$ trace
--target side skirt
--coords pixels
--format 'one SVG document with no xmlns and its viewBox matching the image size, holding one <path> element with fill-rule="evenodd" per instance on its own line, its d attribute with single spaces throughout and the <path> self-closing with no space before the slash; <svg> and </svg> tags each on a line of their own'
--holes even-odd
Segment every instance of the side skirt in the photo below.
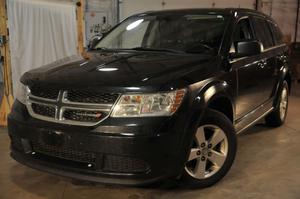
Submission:
<svg viewBox="0 0 300 199">
<path fill-rule="evenodd" d="M 235 124 L 235 128 L 238 135 L 254 125 L 260 120 L 274 110 L 273 104 L 273 100 L 271 100 L 267 102 L 258 107 L 252 111 L 236 121 Z"/>
</svg>

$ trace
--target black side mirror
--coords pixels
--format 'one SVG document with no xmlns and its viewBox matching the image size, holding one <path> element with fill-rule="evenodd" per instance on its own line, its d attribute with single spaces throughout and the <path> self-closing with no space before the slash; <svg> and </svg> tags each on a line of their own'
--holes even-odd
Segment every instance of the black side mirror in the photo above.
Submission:
<svg viewBox="0 0 300 199">
<path fill-rule="evenodd" d="M 89 41 L 88 45 L 88 49 L 90 50 L 94 49 L 101 39 L 102 39 L 103 35 L 97 34 L 98 35 L 94 35 Z"/>
<path fill-rule="evenodd" d="M 231 58 L 239 58 L 249 56 L 257 55 L 261 53 L 262 49 L 262 44 L 260 42 L 256 41 L 239 41 L 241 42 L 237 42 L 233 45 L 235 45 L 236 52 L 231 54 Z"/>
</svg>

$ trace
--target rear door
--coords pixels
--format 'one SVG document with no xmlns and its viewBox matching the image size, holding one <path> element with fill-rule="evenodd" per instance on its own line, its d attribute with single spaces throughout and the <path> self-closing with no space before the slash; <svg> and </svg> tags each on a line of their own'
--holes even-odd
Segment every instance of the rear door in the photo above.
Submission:
<svg viewBox="0 0 300 199">
<path fill-rule="evenodd" d="M 283 35 L 281 31 L 276 23 L 272 21 L 268 21 L 269 26 L 271 30 L 273 37 L 274 45 L 273 49 L 276 56 L 276 66 L 275 71 L 281 70 L 283 66 L 287 64 L 288 60 L 288 49 L 286 45 L 283 41 Z"/>
<path fill-rule="evenodd" d="M 278 49 L 275 43 L 273 34 L 268 21 L 265 19 L 261 17 L 256 17 L 256 16 L 252 18 L 252 20 L 253 25 L 256 39 L 262 43 L 263 50 L 259 59 L 260 80 L 261 82 L 264 86 L 261 94 L 265 102 L 267 102 L 272 99 L 275 90 L 277 79 L 279 73 L 279 69 L 277 65 L 278 63 L 277 57 L 279 56 L 278 51 Z"/>
</svg>

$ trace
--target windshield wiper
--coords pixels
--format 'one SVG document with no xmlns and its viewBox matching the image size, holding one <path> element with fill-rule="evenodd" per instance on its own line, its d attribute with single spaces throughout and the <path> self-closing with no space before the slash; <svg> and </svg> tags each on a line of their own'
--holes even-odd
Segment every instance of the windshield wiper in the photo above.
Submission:
<svg viewBox="0 0 300 199">
<path fill-rule="evenodd" d="M 111 51 L 115 51 L 128 50 L 145 51 L 150 51 L 163 52 L 180 53 L 186 53 L 183 51 L 171 49 L 161 48 L 151 48 L 141 47 L 127 48 L 129 49 L 125 48 L 113 49 L 102 47 L 97 47 L 99 48 L 95 48 L 92 50 L 96 50 Z"/>
<path fill-rule="evenodd" d="M 184 51 L 177 50 L 164 48 L 155 48 L 139 47 L 134 47 L 136 48 L 131 48 L 131 50 L 144 51 L 151 51 L 164 52 L 179 53 L 184 53 Z"/>
</svg>

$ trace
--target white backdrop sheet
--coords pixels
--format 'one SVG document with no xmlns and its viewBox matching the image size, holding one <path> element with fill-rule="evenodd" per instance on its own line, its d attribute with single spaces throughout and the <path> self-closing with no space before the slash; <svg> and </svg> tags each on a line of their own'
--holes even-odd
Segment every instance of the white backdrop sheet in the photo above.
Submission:
<svg viewBox="0 0 300 199">
<path fill-rule="evenodd" d="M 77 42 L 76 7 L 73 3 L 59 1 L 37 0 L 7 0 L 8 10 L 8 24 L 10 35 L 11 61 L 12 67 L 13 92 L 15 96 L 19 87 L 19 80 L 22 74 L 27 71 L 53 62 L 67 57 L 72 56 L 77 54 Z"/>
</svg>

